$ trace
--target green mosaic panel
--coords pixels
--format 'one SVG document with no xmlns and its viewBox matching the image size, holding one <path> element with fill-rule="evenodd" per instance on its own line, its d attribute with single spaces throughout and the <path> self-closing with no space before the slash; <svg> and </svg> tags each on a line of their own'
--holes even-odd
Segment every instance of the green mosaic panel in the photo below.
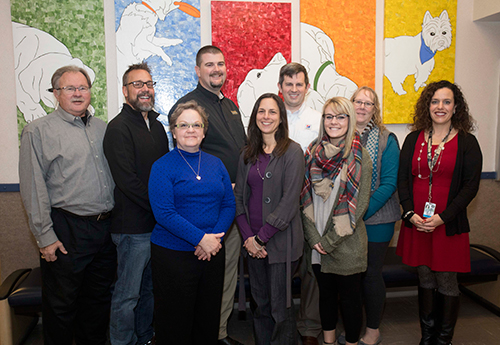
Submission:
<svg viewBox="0 0 500 345">
<path fill-rule="evenodd" d="M 83 63 L 93 69 L 96 75 L 92 90 L 92 104 L 96 111 L 96 116 L 107 122 L 107 100 L 105 54 L 104 13 L 103 0 L 53 0 L 49 1 L 43 0 L 11 0 L 12 21 L 35 27 L 50 34 L 65 44 L 73 56 L 81 59 Z M 18 129 L 20 134 L 26 123 L 22 114 L 18 109 Z M 52 109 L 48 108 L 41 102 L 44 109 L 50 113 Z"/>
</svg>

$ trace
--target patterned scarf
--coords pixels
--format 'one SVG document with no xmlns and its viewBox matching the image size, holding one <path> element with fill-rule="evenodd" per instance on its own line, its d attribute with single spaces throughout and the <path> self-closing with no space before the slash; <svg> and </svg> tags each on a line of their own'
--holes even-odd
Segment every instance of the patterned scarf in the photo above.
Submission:
<svg viewBox="0 0 500 345">
<path fill-rule="evenodd" d="M 346 224 L 350 228 L 342 230 L 345 233 L 353 233 L 356 225 L 355 214 L 361 176 L 362 147 L 359 135 L 356 131 L 352 144 L 350 153 L 346 159 L 344 156 L 345 141 L 343 139 L 337 147 L 330 143 L 326 134 L 322 139 L 321 143 L 317 145 L 314 152 L 311 152 L 316 142 L 310 144 L 305 154 L 306 165 L 305 182 L 301 194 L 301 204 L 305 215 L 309 217 L 314 221 L 314 215 L 312 201 L 312 189 L 319 196 L 325 200 L 329 197 L 333 187 L 335 179 L 340 175 L 340 181 L 339 200 L 333 212 L 333 217 L 337 219 L 345 219 L 345 223 L 341 221 L 334 224 Z"/>
<path fill-rule="evenodd" d="M 378 176 L 378 172 L 377 168 L 378 160 L 379 141 L 380 129 L 375 124 L 372 118 L 363 131 L 361 135 L 361 142 L 362 146 L 366 148 L 369 153 L 370 157 L 372 161 L 372 166 L 373 170 L 371 182 L 371 191 L 375 191 Z"/>
</svg>

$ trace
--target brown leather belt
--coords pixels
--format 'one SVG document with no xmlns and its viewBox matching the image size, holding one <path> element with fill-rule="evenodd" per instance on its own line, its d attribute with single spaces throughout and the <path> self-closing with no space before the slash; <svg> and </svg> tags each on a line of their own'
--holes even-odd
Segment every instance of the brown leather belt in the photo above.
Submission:
<svg viewBox="0 0 500 345">
<path fill-rule="evenodd" d="M 112 211 L 104 212 L 96 215 L 84 216 L 78 215 L 69 211 L 65 210 L 61 208 L 53 208 L 73 217 L 94 221 L 103 221 L 111 217 Z"/>
</svg>

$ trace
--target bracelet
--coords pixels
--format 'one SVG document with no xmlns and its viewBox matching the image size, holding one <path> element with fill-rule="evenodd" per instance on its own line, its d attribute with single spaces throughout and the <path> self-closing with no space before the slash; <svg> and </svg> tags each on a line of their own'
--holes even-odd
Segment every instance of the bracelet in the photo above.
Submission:
<svg viewBox="0 0 500 345">
<path fill-rule="evenodd" d="M 254 238 L 258 245 L 259 244 L 260 246 L 264 246 L 267 244 L 259 238 L 258 235 L 254 235 L 256 236 Z"/>
<path fill-rule="evenodd" d="M 256 236 L 254 236 L 253 239 L 253 241 L 252 241 L 254 245 L 255 248 L 259 251 L 263 249 L 262 245 L 260 248 L 258 247 L 255 239 Z"/>
<path fill-rule="evenodd" d="M 413 210 L 411 210 L 407 212 L 403 215 L 402 219 L 404 220 L 408 220 L 408 222 L 415 213 Z"/>
</svg>

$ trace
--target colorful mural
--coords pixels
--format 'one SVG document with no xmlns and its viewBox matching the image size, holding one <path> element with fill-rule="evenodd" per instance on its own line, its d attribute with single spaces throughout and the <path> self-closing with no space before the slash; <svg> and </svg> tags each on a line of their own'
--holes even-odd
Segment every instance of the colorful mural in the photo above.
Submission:
<svg viewBox="0 0 500 345">
<path fill-rule="evenodd" d="M 274 60 L 278 64 L 287 62 L 291 60 L 291 28 L 292 24 L 291 17 L 291 3 L 265 2 L 249 2 L 211 1 L 212 39 L 213 44 L 221 48 L 224 53 L 227 64 L 227 80 L 222 90 L 225 96 L 237 103 L 237 96 L 238 88 L 252 69 L 264 69 L 267 65 L 278 66 L 272 62 L 277 53 L 281 53 L 281 57 L 277 56 Z M 274 77 L 270 84 L 277 89 L 277 85 L 279 74 L 279 68 L 266 75 Z M 255 79 L 263 78 L 266 74 L 255 72 Z"/>
<path fill-rule="evenodd" d="M 385 0 L 385 44 L 383 115 L 385 123 L 410 123 L 414 106 L 422 90 L 428 82 L 445 79 L 454 82 L 455 56 L 456 0 L 423 1 L 411 0 Z"/>
<path fill-rule="evenodd" d="M 55 99 L 52 94 L 46 91 L 50 86 L 50 78 L 56 69 L 66 64 L 80 64 L 88 69 L 90 74 L 96 76 L 92 89 L 92 105 L 95 110 L 95 116 L 107 121 L 106 79 L 104 39 L 104 24 L 103 5 L 102 1 L 95 0 L 81 1 L 69 0 L 62 2 L 49 2 L 42 0 L 11 0 L 11 12 L 13 25 L 15 45 L 16 91 L 18 102 L 18 124 L 19 134 L 27 122 L 51 112 L 55 104 Z"/>
<path fill-rule="evenodd" d="M 353 0 L 349 1 L 339 0 L 300 0 L 300 21 L 315 27 L 325 33 L 334 45 L 335 60 L 333 61 L 337 73 L 360 86 L 367 85 L 373 88 L 375 84 L 375 36 L 376 14 L 376 0 Z M 305 51 L 302 43 L 302 57 L 310 50 Z"/>
</svg>

